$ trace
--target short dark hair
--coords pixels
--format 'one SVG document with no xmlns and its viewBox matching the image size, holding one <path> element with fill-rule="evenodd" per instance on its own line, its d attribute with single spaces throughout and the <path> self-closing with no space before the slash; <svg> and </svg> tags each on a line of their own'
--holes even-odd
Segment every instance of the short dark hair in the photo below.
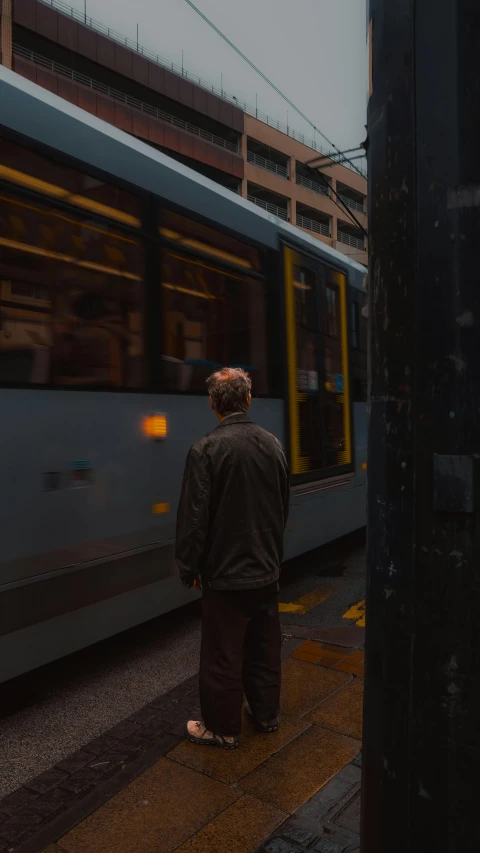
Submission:
<svg viewBox="0 0 480 853">
<path fill-rule="evenodd" d="M 207 387 L 214 409 L 219 415 L 224 416 L 228 414 L 239 412 L 246 412 L 248 409 L 248 398 L 251 392 L 252 383 L 248 374 L 242 368 L 222 368 L 207 379 Z"/>
</svg>

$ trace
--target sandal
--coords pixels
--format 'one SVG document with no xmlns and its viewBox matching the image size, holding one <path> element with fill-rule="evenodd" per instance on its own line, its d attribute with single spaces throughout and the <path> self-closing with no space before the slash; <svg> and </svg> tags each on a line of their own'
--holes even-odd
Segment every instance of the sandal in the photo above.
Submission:
<svg viewBox="0 0 480 853">
<path fill-rule="evenodd" d="M 208 731 L 202 722 L 196 723 L 198 729 L 202 727 L 205 729 L 200 736 L 192 735 L 188 729 L 188 722 L 185 727 L 185 737 L 191 742 L 200 745 L 206 745 L 215 746 L 223 749 L 230 750 L 236 749 L 239 745 L 240 740 L 239 736 L 234 737 L 231 742 L 227 740 L 225 736 L 213 733 L 211 737 L 205 737 Z"/>
<path fill-rule="evenodd" d="M 278 731 L 279 726 L 278 722 L 278 718 L 276 718 L 267 723 L 263 723 L 256 719 L 254 715 L 248 702 L 245 699 L 244 706 L 244 711 L 247 717 L 253 721 L 259 730 L 263 733 L 274 733 Z"/>
</svg>

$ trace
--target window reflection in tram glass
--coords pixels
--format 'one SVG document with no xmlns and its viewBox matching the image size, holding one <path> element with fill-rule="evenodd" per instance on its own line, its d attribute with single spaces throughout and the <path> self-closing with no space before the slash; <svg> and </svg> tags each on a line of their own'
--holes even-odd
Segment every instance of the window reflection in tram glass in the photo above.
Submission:
<svg viewBox="0 0 480 853">
<path fill-rule="evenodd" d="M 162 263 L 162 307 L 163 327 L 162 334 L 164 382 L 167 390 L 206 394 L 205 381 L 214 370 L 224 366 L 237 366 L 246 369 L 252 377 L 252 393 L 257 396 L 268 396 L 266 328 L 266 296 L 264 283 L 228 272 L 196 259 L 187 259 L 172 252 L 164 255 Z"/>
<path fill-rule="evenodd" d="M 211 256 L 240 267 L 245 270 L 262 272 L 263 253 L 254 247 L 231 236 L 222 233 L 211 227 L 195 221 L 175 212 L 165 210 L 162 214 L 162 224 L 159 229 L 162 236 L 166 239 L 175 241 L 179 245 Z"/>
<path fill-rule="evenodd" d="M 0 382 L 45 384 L 76 387 L 133 388 L 144 386 L 142 248 L 134 239 L 115 232 L 112 228 L 94 223 L 86 213 L 63 213 L 39 202 L 0 193 Z"/>
<path fill-rule="evenodd" d="M 44 155 L 6 139 L 0 137 L 0 179 L 15 185 L 111 219 L 132 227 L 140 227 L 140 203 L 137 197 L 122 188 L 55 161 Z"/>
<path fill-rule="evenodd" d="M 325 317 L 324 328 L 325 334 L 331 337 L 336 337 L 338 333 L 337 300 L 337 289 L 328 285 L 326 287 L 326 308 L 324 316 Z"/>
</svg>

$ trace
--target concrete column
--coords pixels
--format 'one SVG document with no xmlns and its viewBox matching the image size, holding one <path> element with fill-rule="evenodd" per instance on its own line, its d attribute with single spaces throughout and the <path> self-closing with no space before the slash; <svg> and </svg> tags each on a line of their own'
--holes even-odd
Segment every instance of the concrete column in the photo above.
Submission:
<svg viewBox="0 0 480 853">
<path fill-rule="evenodd" d="M 290 157 L 289 160 L 288 168 L 288 172 L 289 180 L 294 184 L 296 184 L 296 158 L 294 157 Z"/>
<path fill-rule="evenodd" d="M 296 186 L 296 158 L 290 156 L 288 166 L 288 174 L 289 180 L 292 185 L 291 192 L 292 196 L 289 202 L 289 218 L 291 224 L 296 225 L 296 197 L 295 199 L 296 189 L 293 188 Z"/>
<path fill-rule="evenodd" d="M 337 239 L 337 228 L 338 220 L 336 216 L 333 216 L 331 220 L 331 235 L 332 241 L 336 241 Z"/>
<path fill-rule="evenodd" d="M 240 153 L 244 162 L 244 168 L 246 173 L 247 165 L 247 137 L 246 133 L 243 133 L 241 138 L 240 149 Z M 248 178 L 244 177 L 241 188 L 241 194 L 243 198 L 247 198 L 247 179 Z"/>
<path fill-rule="evenodd" d="M 247 161 L 247 134 L 243 133 L 241 137 L 240 146 L 240 153 L 245 162 Z"/>
<path fill-rule="evenodd" d="M 0 64 L 11 70 L 13 66 L 12 51 L 12 0 L 0 0 Z"/>
<path fill-rule="evenodd" d="M 288 203 L 289 211 L 289 220 L 291 224 L 296 225 L 296 199 L 294 198 L 290 198 Z"/>
</svg>

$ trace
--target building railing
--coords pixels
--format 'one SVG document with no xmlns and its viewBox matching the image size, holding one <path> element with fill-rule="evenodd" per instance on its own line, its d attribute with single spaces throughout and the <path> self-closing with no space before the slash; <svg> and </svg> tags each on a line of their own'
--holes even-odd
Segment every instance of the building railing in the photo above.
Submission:
<svg viewBox="0 0 480 853">
<path fill-rule="evenodd" d="M 313 232 L 318 233 L 329 238 L 331 235 L 330 225 L 325 223 L 321 223 L 304 216 L 297 214 L 296 217 L 296 224 L 300 227 Z"/>
<path fill-rule="evenodd" d="M 289 125 L 275 120 L 255 107 L 226 92 L 222 87 L 217 87 L 189 72 L 182 66 L 168 60 L 158 54 L 146 49 L 135 40 L 126 37 L 82 12 L 73 8 L 61 0 L 40 0 L 45 4 L 80 22 L 113 40 L 140 54 L 151 61 L 166 68 L 236 106 L 241 110 L 325 156 L 333 153 L 328 151 L 314 139 L 309 138 L 293 129 Z M 353 163 L 347 162 L 341 162 L 345 167 L 366 177 L 366 169 Z"/>
<path fill-rule="evenodd" d="M 311 180 L 301 175 L 296 174 L 296 184 L 300 185 L 317 193 L 322 195 L 329 196 L 330 194 L 329 188 L 325 185 Z"/>
<path fill-rule="evenodd" d="M 345 205 L 351 209 L 357 211 L 361 213 L 365 213 L 365 205 L 342 194 L 338 192 L 338 198 L 342 200 Z"/>
<path fill-rule="evenodd" d="M 205 140 L 233 152 L 238 153 L 239 149 L 238 143 L 233 143 L 174 116 L 162 110 L 152 106 L 78 72 L 40 55 L 21 46 L 14 44 L 13 49 L 14 54 L 25 58 L 38 65 L 97 91 L 147 114 L 162 120 Z"/>
<path fill-rule="evenodd" d="M 269 202 L 264 201 L 255 197 L 256 196 L 248 195 L 248 201 L 262 208 L 268 212 L 288 222 L 288 211 L 286 208 L 282 208 Z"/>
<path fill-rule="evenodd" d="M 365 241 L 364 238 L 358 238 L 345 233 L 338 229 L 337 233 L 337 237 L 338 241 L 359 249 L 366 251 Z"/>
<path fill-rule="evenodd" d="M 262 169 L 269 171 L 285 178 L 288 178 L 288 171 L 287 167 L 278 164 L 252 152 L 248 151 L 247 154 L 247 161 L 257 166 Z"/>
</svg>

